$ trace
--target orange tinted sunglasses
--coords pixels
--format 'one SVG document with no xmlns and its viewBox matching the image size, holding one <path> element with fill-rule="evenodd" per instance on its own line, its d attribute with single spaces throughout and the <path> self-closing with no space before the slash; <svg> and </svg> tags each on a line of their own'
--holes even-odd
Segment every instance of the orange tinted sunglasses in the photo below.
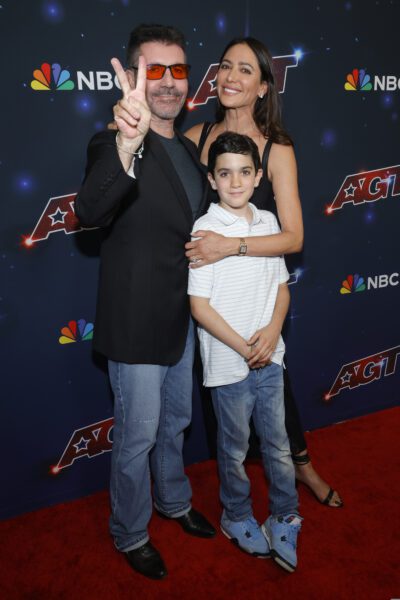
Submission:
<svg viewBox="0 0 400 600">
<path fill-rule="evenodd" d="M 146 78 L 149 80 L 157 80 L 162 79 L 167 69 L 169 69 L 173 78 L 180 80 L 188 78 L 190 67 L 190 65 L 186 64 L 175 64 L 171 65 L 153 64 L 148 64 L 146 68 Z M 134 66 L 130 68 L 136 71 L 139 69 Z"/>
</svg>

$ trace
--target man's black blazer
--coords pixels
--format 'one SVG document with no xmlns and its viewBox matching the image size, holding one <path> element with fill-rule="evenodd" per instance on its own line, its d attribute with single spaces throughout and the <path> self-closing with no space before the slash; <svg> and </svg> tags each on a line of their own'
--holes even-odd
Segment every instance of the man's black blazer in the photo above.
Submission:
<svg viewBox="0 0 400 600">
<path fill-rule="evenodd" d="M 86 174 L 75 203 L 77 216 L 83 227 L 107 227 L 106 234 L 102 244 L 96 317 L 94 333 L 94 348 L 112 360 L 127 363 L 169 365 L 177 363 L 183 353 L 189 323 L 189 303 L 187 293 L 188 263 L 183 245 L 190 239 L 193 220 L 191 208 L 184 189 L 169 157 L 158 137 L 150 130 L 145 139 L 143 158 L 135 161 L 136 180 L 126 174 L 119 159 L 115 143 L 115 132 L 107 131 L 95 135 L 89 144 Z M 204 176 L 194 144 L 176 131 L 178 136 L 193 158 L 194 163 Z"/>
</svg>

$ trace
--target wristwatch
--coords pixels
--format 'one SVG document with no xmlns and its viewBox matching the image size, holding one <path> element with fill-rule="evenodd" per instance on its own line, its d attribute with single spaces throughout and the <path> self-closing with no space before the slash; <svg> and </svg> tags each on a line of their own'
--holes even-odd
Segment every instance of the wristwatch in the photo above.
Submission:
<svg viewBox="0 0 400 600">
<path fill-rule="evenodd" d="M 247 253 L 247 246 L 246 242 L 244 238 L 240 238 L 239 248 L 238 252 L 238 256 L 245 256 Z"/>
</svg>

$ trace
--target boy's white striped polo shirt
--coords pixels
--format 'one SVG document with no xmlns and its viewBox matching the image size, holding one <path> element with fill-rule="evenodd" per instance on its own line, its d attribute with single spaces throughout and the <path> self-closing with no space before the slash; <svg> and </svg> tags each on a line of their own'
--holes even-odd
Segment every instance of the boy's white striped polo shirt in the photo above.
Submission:
<svg viewBox="0 0 400 600">
<path fill-rule="evenodd" d="M 189 270 L 189 280 L 188 291 L 189 295 L 210 298 L 210 305 L 245 339 L 249 339 L 256 331 L 270 322 L 274 308 L 279 285 L 286 282 L 289 278 L 284 259 L 280 257 L 229 256 L 211 265 Z M 270 212 L 258 209 L 250 202 L 253 218 L 251 225 L 246 219 L 233 214 L 216 204 L 212 204 L 206 214 L 195 222 L 193 230 L 210 230 L 228 237 L 244 237 L 272 235 L 280 232 L 276 217 Z M 249 369 L 242 356 L 212 336 L 199 326 L 198 330 L 202 357 L 205 386 L 225 385 L 243 380 L 248 375 Z M 281 335 L 271 360 L 282 365 L 285 348 Z"/>
</svg>

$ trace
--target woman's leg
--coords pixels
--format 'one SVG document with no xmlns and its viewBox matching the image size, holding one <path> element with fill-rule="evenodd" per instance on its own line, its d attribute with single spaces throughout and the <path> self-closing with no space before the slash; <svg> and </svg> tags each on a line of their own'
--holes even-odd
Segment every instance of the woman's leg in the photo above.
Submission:
<svg viewBox="0 0 400 600">
<path fill-rule="evenodd" d="M 291 386 L 288 370 L 284 368 L 284 391 L 285 413 L 285 425 L 289 439 L 290 446 L 295 469 L 296 479 L 308 486 L 320 502 L 332 507 L 341 507 L 343 503 L 338 493 L 329 486 L 320 476 L 315 470 L 308 455 L 306 443 L 303 430 Z"/>
<path fill-rule="evenodd" d="M 285 415 L 285 425 L 289 440 L 292 456 L 307 451 L 307 446 L 297 407 L 294 398 L 288 373 L 288 369 L 285 367 L 283 376 L 284 380 L 284 393 Z"/>
</svg>

